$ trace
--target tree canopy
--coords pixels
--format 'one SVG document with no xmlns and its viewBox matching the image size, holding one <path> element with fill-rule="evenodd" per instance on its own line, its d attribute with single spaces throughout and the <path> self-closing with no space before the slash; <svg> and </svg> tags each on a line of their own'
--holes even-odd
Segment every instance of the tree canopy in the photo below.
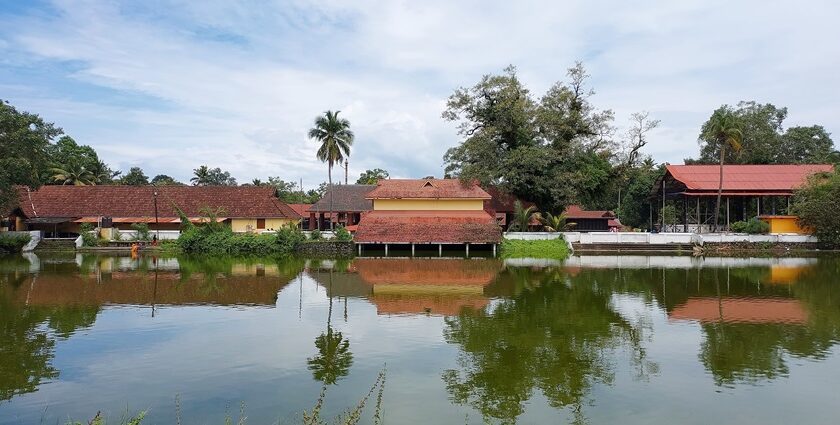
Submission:
<svg viewBox="0 0 840 425">
<path fill-rule="evenodd" d="M 361 176 L 357 179 L 356 184 L 369 184 L 367 185 L 376 184 L 380 180 L 389 178 L 390 175 L 388 171 L 378 168 L 371 170 L 369 169 L 359 175 Z"/>
<path fill-rule="evenodd" d="M 214 168 L 210 168 L 206 165 L 202 165 L 198 168 L 193 170 L 195 175 L 189 181 L 195 186 L 236 186 L 237 184 L 236 180 L 229 172 L 221 170 L 219 167 Z"/>
<path fill-rule="evenodd" d="M 123 185 L 138 186 L 149 185 L 149 180 L 140 167 L 131 167 L 128 173 L 127 173 L 118 181 Z"/>
</svg>

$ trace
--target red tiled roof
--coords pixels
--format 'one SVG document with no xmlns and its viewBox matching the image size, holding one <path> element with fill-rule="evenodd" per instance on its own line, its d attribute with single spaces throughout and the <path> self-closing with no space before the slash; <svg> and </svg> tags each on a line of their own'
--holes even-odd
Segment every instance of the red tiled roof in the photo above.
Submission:
<svg viewBox="0 0 840 425">
<path fill-rule="evenodd" d="M 309 209 L 313 205 L 311 204 L 286 204 L 299 215 L 302 217 L 309 217 L 310 213 Z"/>
<path fill-rule="evenodd" d="M 577 205 L 572 205 L 566 208 L 565 214 L 568 219 L 589 219 L 612 218 L 616 215 L 612 211 L 607 211 L 584 210 L 581 206 Z"/>
<path fill-rule="evenodd" d="M 348 185 L 334 185 L 326 191 L 322 198 L 310 207 L 310 212 L 328 212 L 332 210 L 334 212 L 361 212 L 373 210 L 372 201 L 367 198 L 368 193 L 375 189 L 376 185 L 366 185 L 350 184 Z"/>
<path fill-rule="evenodd" d="M 833 166 L 829 164 L 804 164 L 800 165 L 724 165 L 724 172 L 723 191 L 781 191 L 787 194 L 802 185 L 810 175 L 820 172 L 832 172 Z M 667 171 L 671 176 L 685 185 L 688 190 L 695 191 L 718 191 L 720 171 L 719 165 L 666 165 Z"/>
<path fill-rule="evenodd" d="M 107 216 L 116 218 L 121 217 L 155 217 L 154 194 L 157 190 L 157 209 L 159 218 L 173 218 L 178 217 L 175 207 L 180 208 L 187 216 L 196 217 L 201 216 L 200 210 L 205 207 L 224 209 L 224 216 L 230 218 L 300 218 L 297 213 L 274 196 L 274 188 L 250 186 L 167 186 L 163 187 L 145 186 L 42 186 L 38 191 L 32 191 L 25 187 L 18 187 L 20 207 L 26 217 L 30 218 L 53 217 L 78 217 Z"/>
<path fill-rule="evenodd" d="M 677 307 L 668 315 L 670 319 L 683 320 L 696 320 L 702 322 L 732 322 L 755 323 L 787 323 L 802 324 L 807 323 L 808 314 L 799 301 L 792 299 L 747 299 L 725 298 L 721 300 L 714 298 L 689 298 L 686 303 Z"/>
<path fill-rule="evenodd" d="M 401 199 L 405 198 L 428 199 L 455 198 L 464 199 L 491 199 L 490 195 L 474 183 L 465 183 L 458 179 L 389 179 L 380 180 L 376 188 L 367 194 L 367 199 Z"/>
<path fill-rule="evenodd" d="M 494 218 L 484 211 L 372 211 L 362 217 L 355 235 L 355 241 L 362 243 L 499 243 L 501 239 L 501 231 Z"/>
</svg>

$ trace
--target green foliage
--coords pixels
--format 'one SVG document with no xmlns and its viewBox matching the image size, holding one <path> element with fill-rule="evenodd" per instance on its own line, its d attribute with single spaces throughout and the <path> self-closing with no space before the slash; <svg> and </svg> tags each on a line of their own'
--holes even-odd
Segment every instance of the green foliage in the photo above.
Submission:
<svg viewBox="0 0 840 425">
<path fill-rule="evenodd" d="M 649 219 L 650 205 L 647 199 L 656 179 L 660 176 L 664 174 L 664 167 L 655 165 L 651 159 L 647 159 L 638 166 L 629 170 L 624 176 L 623 187 L 621 193 L 621 202 L 619 207 L 616 212 L 622 223 L 628 226 L 640 228 L 646 228 L 649 223 Z"/>
<path fill-rule="evenodd" d="M 134 240 L 143 241 L 147 241 L 151 240 L 149 225 L 145 223 L 135 223 L 131 225 L 132 229 L 136 231 L 136 236 L 135 234 Z"/>
<path fill-rule="evenodd" d="M 236 179 L 231 176 L 229 172 L 221 170 L 220 168 L 210 168 L 206 165 L 202 165 L 198 168 L 193 170 L 195 175 L 189 181 L 195 186 L 236 186 L 237 184 Z"/>
<path fill-rule="evenodd" d="M 76 164 L 70 164 L 65 166 L 55 167 L 50 168 L 49 171 L 51 175 L 52 182 L 56 184 L 66 185 L 66 184 L 78 186 L 95 185 L 96 183 L 96 178 L 93 173 L 88 170 L 83 166 Z"/>
<path fill-rule="evenodd" d="M 540 221 L 545 227 L 547 231 L 552 232 L 558 232 L 567 231 L 576 226 L 576 223 L 568 223 L 567 218 L 565 214 L 551 215 L 553 214 L 547 212 L 540 215 Z"/>
<path fill-rule="evenodd" d="M 386 179 L 389 177 L 389 172 L 383 169 L 377 168 L 371 170 L 366 170 L 365 172 L 361 173 L 359 178 L 357 179 L 356 184 L 366 184 L 368 185 L 377 184 L 379 180 Z"/>
<path fill-rule="evenodd" d="M 662 208 L 661 212 L 662 218 L 666 225 L 672 225 L 677 223 L 677 211 L 675 205 L 669 204 Z"/>
<path fill-rule="evenodd" d="M 784 128 L 783 123 L 789 113 L 786 107 L 779 108 L 771 104 L 762 104 L 751 101 L 749 102 L 740 102 L 734 107 L 725 104 L 715 112 L 724 111 L 730 113 L 742 123 L 742 148 L 740 152 L 732 151 L 724 154 L 726 162 L 736 164 L 776 164 L 836 162 L 838 155 L 829 134 L 823 127 L 818 125 Z M 699 159 L 686 161 L 700 163 L 717 163 L 720 159 L 720 145 L 718 139 L 709 130 L 714 124 L 714 116 L 702 126 L 700 141 L 701 150 Z"/>
<path fill-rule="evenodd" d="M 80 226 L 80 234 L 82 238 L 82 242 L 83 246 L 88 247 L 99 246 L 99 241 L 97 236 L 94 232 L 94 226 L 90 223 L 82 223 Z"/>
<path fill-rule="evenodd" d="M 3 233 L 0 233 L 0 253 L 6 252 L 7 253 L 11 253 L 20 252 L 22 249 L 31 239 L 30 235 L 16 234 L 11 235 Z"/>
<path fill-rule="evenodd" d="M 151 180 L 151 184 L 157 186 L 183 186 L 184 184 L 176 180 L 172 177 L 164 174 L 158 174 Z"/>
<path fill-rule="evenodd" d="M 319 229 L 315 229 L 311 231 L 309 235 L 309 239 L 313 241 L 318 241 L 323 240 L 323 236 L 320 231 Z"/>
<path fill-rule="evenodd" d="M 115 241 L 121 241 L 122 239 L 122 235 L 119 229 L 115 227 L 113 229 L 112 235 L 112 239 Z"/>
<path fill-rule="evenodd" d="M 531 206 L 525 208 L 520 201 L 516 200 L 514 206 L 515 207 L 513 218 L 508 230 L 513 231 L 527 232 L 529 228 L 532 219 L 539 216 L 539 213 L 535 211 L 535 207 Z"/>
<path fill-rule="evenodd" d="M 277 230 L 276 235 L 280 252 L 285 253 L 293 252 L 307 239 L 303 233 L 297 226 L 289 224 Z"/>
<path fill-rule="evenodd" d="M 501 254 L 503 258 L 534 258 L 557 259 L 564 259 L 568 257 L 569 253 L 568 247 L 563 237 L 546 240 L 520 240 L 504 239 L 501 245 Z"/>
<path fill-rule="evenodd" d="M 753 217 L 747 221 L 737 221 L 730 224 L 730 230 L 737 233 L 760 234 L 765 234 L 769 232 L 769 225 L 768 223 L 757 218 Z"/>
<path fill-rule="evenodd" d="M 343 226 L 338 226 L 338 227 L 335 231 L 335 238 L 337 241 L 341 241 L 345 242 L 350 241 L 353 239 L 352 234 Z"/>
<path fill-rule="evenodd" d="M 791 206 L 791 213 L 798 216 L 800 225 L 812 230 L 814 234 L 823 245 L 834 248 L 840 247 L 840 203 L 840 172 L 836 171 L 833 173 L 816 175 L 811 177 L 808 183 L 795 194 Z"/>
</svg>

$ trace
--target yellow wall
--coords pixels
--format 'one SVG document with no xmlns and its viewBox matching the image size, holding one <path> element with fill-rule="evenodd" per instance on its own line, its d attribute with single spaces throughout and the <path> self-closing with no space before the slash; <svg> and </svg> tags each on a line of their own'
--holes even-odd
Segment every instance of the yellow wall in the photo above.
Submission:
<svg viewBox="0 0 840 425">
<path fill-rule="evenodd" d="M 483 210 L 483 200 L 479 199 L 379 199 L 373 201 L 374 210 Z"/>
<path fill-rule="evenodd" d="M 250 230 L 255 232 L 272 229 L 277 230 L 289 224 L 297 225 L 299 220 L 294 219 L 276 218 L 265 218 L 265 229 L 257 229 L 257 219 L 233 218 L 231 221 L 231 227 L 234 232 L 245 232 L 250 231 L 248 227 L 250 224 Z"/>
<path fill-rule="evenodd" d="M 769 233 L 786 233 L 805 234 L 809 234 L 811 233 L 802 228 L 797 223 L 797 217 L 793 216 L 776 216 L 772 217 L 760 217 L 760 219 L 766 222 L 770 225 Z"/>
</svg>

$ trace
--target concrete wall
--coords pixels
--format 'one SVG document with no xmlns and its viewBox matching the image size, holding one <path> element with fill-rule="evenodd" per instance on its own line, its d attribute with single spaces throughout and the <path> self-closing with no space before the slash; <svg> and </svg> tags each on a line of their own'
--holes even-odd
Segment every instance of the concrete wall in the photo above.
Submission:
<svg viewBox="0 0 840 425">
<path fill-rule="evenodd" d="M 507 232 L 502 235 L 507 239 L 530 240 L 540 240 L 555 239 L 561 236 L 569 243 L 590 244 L 696 244 L 701 245 L 705 243 L 737 243 L 741 242 L 754 243 L 817 243 L 816 237 L 808 235 L 786 234 L 755 235 L 730 233 L 726 234 L 667 233 L 613 232 L 591 232 L 587 233 L 575 232 L 552 233 L 546 232 Z"/>
<path fill-rule="evenodd" d="M 484 201 L 479 199 L 380 199 L 373 201 L 374 210 L 463 210 L 483 210 L 484 205 Z"/>
<path fill-rule="evenodd" d="M 272 229 L 277 230 L 290 224 L 297 225 L 299 221 L 295 219 L 275 218 L 265 218 L 265 229 L 257 229 L 257 218 L 233 218 L 231 221 L 231 227 L 234 232 L 254 232 Z"/>
<path fill-rule="evenodd" d="M 161 231 L 150 230 L 149 234 L 150 238 L 156 235 L 158 235 L 159 240 L 176 240 L 180 235 L 180 231 L 174 230 L 159 230 Z M 133 230 L 119 230 L 120 236 L 120 240 L 125 241 L 134 240 L 137 234 L 137 232 Z M 101 237 L 113 240 L 113 233 L 114 229 L 102 229 Z"/>
</svg>

